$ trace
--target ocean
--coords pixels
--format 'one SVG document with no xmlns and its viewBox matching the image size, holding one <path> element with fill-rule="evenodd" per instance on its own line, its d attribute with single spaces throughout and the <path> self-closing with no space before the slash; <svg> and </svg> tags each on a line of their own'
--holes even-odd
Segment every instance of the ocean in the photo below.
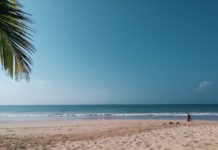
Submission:
<svg viewBox="0 0 218 150">
<path fill-rule="evenodd" d="M 194 120 L 218 120 L 218 104 L 208 105 L 203 104 L 201 105 L 31 105 L 9 106 L 0 106 L 0 121 L 8 121 L 13 120 L 17 121 L 32 120 L 71 120 L 92 119 L 156 119 L 185 120 L 188 111 Z"/>
</svg>

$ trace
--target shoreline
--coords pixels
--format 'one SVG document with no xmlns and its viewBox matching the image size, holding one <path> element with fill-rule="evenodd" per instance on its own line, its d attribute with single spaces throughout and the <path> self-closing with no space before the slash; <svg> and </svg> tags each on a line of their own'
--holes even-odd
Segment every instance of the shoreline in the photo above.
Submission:
<svg viewBox="0 0 218 150">
<path fill-rule="evenodd" d="M 0 123 L 0 141 L 1 139 L 0 149 L 73 149 L 88 149 L 92 150 L 99 149 L 122 149 L 122 147 L 125 149 L 158 149 L 157 146 L 167 149 L 178 149 L 206 148 L 211 149 L 218 146 L 218 121 L 195 121 L 187 124 L 185 121 L 177 120 L 104 120 L 76 120 L 66 121 L 22 122 L 10 122 Z M 172 142 L 169 147 L 168 142 Z M 207 145 L 203 145 L 206 141 Z"/>
</svg>

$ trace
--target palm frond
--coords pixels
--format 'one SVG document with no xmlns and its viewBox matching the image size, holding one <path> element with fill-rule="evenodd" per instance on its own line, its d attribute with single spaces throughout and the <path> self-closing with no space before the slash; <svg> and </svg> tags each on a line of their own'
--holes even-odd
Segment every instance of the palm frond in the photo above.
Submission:
<svg viewBox="0 0 218 150">
<path fill-rule="evenodd" d="M 13 0 L 0 0 L 0 62 L 3 68 L 6 72 L 11 78 L 15 78 L 16 80 L 20 80 L 24 78 L 29 81 L 31 70 L 32 60 L 30 56 L 35 52 L 35 49 L 32 43 L 32 37 L 30 33 L 34 32 L 33 31 L 27 24 L 32 23 L 31 19 L 28 18 L 29 14 L 26 13 L 21 10 L 22 6 L 15 1 Z"/>
</svg>

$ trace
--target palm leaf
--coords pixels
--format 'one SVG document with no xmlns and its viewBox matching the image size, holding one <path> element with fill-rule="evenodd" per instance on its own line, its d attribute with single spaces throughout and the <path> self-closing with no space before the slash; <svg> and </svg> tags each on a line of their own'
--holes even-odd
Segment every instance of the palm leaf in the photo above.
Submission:
<svg viewBox="0 0 218 150">
<path fill-rule="evenodd" d="M 31 35 L 33 31 L 28 25 L 28 24 L 33 22 L 26 16 L 30 15 L 26 13 L 21 10 L 22 6 L 15 1 L 13 0 L 0 0 L 0 62 L 2 66 L 2 67 L 11 78 L 15 78 L 16 80 L 20 80 L 24 78 L 28 81 L 30 77 L 31 71 L 32 60 L 30 56 L 35 52 L 35 49 L 31 42 L 32 42 Z"/>
</svg>

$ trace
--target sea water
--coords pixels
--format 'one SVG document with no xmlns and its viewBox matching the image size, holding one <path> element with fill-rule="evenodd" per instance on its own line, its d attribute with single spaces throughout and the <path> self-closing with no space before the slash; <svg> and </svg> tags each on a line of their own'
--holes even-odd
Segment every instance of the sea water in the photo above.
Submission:
<svg viewBox="0 0 218 150">
<path fill-rule="evenodd" d="M 89 119 L 168 119 L 172 120 L 175 119 L 184 120 L 189 112 L 194 120 L 218 120 L 218 104 L 205 105 L 175 105 L 170 105 L 31 105 L 9 106 L 0 106 L 0 121 L 15 120 L 19 121 L 28 120 L 66 120 Z"/>
</svg>

